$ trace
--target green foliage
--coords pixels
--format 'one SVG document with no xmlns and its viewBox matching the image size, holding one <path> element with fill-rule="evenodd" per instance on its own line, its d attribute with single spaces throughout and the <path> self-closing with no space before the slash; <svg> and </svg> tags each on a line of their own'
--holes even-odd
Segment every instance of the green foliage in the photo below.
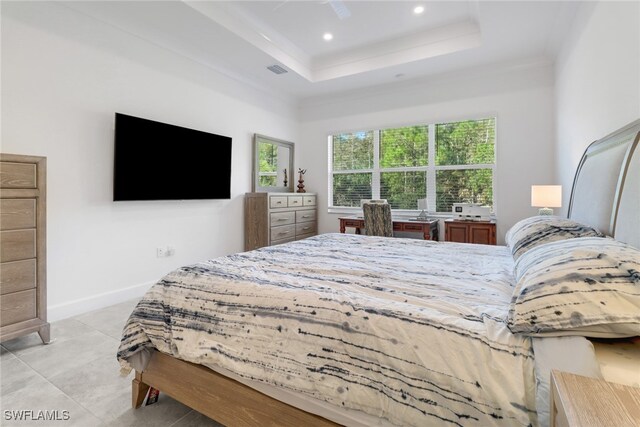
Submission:
<svg viewBox="0 0 640 427">
<path fill-rule="evenodd" d="M 436 204 L 437 212 L 451 212 L 452 204 L 456 202 L 477 203 L 493 207 L 492 169 L 469 169 L 467 170 L 444 170 L 436 172 Z"/>
<path fill-rule="evenodd" d="M 260 175 L 259 178 L 259 185 L 262 187 L 270 187 L 277 186 L 277 176 L 275 175 Z"/>
<path fill-rule="evenodd" d="M 333 170 L 352 170 L 369 169 L 373 168 L 373 130 L 366 132 L 347 133 L 333 136 Z"/>
<path fill-rule="evenodd" d="M 429 142 L 427 125 L 380 130 L 380 197 L 388 200 L 393 209 L 417 209 L 417 200 L 426 197 L 427 189 L 426 181 L 428 164 Z M 435 125 L 436 140 L 430 146 L 435 148 L 435 166 L 445 166 L 489 164 L 495 164 L 495 118 L 481 119 Z M 453 202 L 469 202 L 493 206 L 492 169 L 457 169 L 453 170 L 436 170 L 436 211 L 449 213 Z M 341 134 L 333 136 L 333 149 L 332 158 L 334 171 L 374 169 L 374 131 Z M 372 173 L 359 173 L 349 174 L 333 173 L 333 206 L 360 207 L 360 199 L 372 198 Z M 398 171 L 397 168 L 419 168 L 422 170 Z"/>
<path fill-rule="evenodd" d="M 415 167 L 426 166 L 428 162 L 428 130 L 427 126 L 415 126 L 402 128 L 382 130 L 380 133 L 380 168 L 409 167 Z"/>
<path fill-rule="evenodd" d="M 272 144 L 261 142 L 259 145 L 259 172 L 276 172 L 277 166 L 278 145 Z"/>
<path fill-rule="evenodd" d="M 360 207 L 360 199 L 372 199 L 372 194 L 371 187 L 372 177 L 372 173 L 355 173 L 351 174 L 333 174 L 333 206 Z"/>
<path fill-rule="evenodd" d="M 417 209 L 417 200 L 426 197 L 426 171 L 411 171 L 409 172 L 381 172 L 381 178 L 380 193 L 382 199 L 387 199 L 393 209 Z"/>
<path fill-rule="evenodd" d="M 495 160 L 495 118 L 480 120 L 472 120 L 460 122 L 440 124 L 436 125 L 436 165 L 459 165 L 482 164 L 492 164 Z"/>
</svg>

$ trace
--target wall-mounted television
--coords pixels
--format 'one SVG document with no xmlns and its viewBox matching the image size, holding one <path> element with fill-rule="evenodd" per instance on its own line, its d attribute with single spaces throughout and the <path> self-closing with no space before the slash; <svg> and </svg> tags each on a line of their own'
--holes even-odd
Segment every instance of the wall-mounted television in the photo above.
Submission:
<svg viewBox="0 0 640 427">
<path fill-rule="evenodd" d="M 113 196 L 114 201 L 213 199 L 230 199 L 232 138 L 122 114 L 116 112 L 115 123 L 114 185 Z"/>
</svg>

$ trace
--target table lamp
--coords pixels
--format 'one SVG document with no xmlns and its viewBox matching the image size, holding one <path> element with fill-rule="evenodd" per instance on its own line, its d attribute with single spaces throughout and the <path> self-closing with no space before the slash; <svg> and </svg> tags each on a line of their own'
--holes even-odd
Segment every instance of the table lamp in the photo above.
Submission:
<svg viewBox="0 0 640 427">
<path fill-rule="evenodd" d="M 553 207 L 561 207 L 562 195 L 562 185 L 532 185 L 531 190 L 531 206 L 540 208 L 538 212 L 539 215 L 553 215 Z"/>
<path fill-rule="evenodd" d="M 424 199 L 417 199 L 417 206 L 421 211 L 419 215 L 417 217 L 418 220 L 425 220 L 425 222 L 428 218 L 428 216 L 425 210 L 428 211 L 428 203 L 426 198 Z"/>
</svg>

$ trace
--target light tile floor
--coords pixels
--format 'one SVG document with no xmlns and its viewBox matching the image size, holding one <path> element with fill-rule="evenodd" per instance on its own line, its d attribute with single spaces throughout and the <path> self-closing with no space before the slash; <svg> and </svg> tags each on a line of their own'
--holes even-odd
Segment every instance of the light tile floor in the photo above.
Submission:
<svg viewBox="0 0 640 427">
<path fill-rule="evenodd" d="M 138 300 L 134 300 L 71 318 L 52 323 L 51 330 L 52 343 L 44 346 L 36 333 L 5 342 L 0 347 L 0 426 L 36 426 L 89 427 L 93 426 L 222 427 L 217 423 L 161 393 L 158 403 L 135 410 L 131 409 L 131 384 L 132 374 L 127 377 L 120 377 L 116 354 L 122 329 L 128 317 Z M 16 410 L 69 411 L 69 421 L 19 421 L 8 419 L 7 412 Z"/>
</svg>

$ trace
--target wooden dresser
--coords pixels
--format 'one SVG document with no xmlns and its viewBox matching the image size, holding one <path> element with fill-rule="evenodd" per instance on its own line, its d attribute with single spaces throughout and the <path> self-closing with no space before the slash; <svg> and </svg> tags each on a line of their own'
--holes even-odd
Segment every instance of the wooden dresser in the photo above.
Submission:
<svg viewBox="0 0 640 427">
<path fill-rule="evenodd" d="M 496 245 L 496 221 L 470 221 L 451 219 L 445 221 L 445 240 L 450 242 L 469 243 Z"/>
<path fill-rule="evenodd" d="M 317 196 L 313 193 L 246 193 L 245 198 L 245 251 L 306 238 L 317 234 Z"/>
<path fill-rule="evenodd" d="M 4 341 L 37 331 L 44 343 L 48 343 L 50 339 L 49 328 L 46 317 L 46 158 L 41 157 L 5 154 L 0 154 L 0 341 Z"/>
</svg>

